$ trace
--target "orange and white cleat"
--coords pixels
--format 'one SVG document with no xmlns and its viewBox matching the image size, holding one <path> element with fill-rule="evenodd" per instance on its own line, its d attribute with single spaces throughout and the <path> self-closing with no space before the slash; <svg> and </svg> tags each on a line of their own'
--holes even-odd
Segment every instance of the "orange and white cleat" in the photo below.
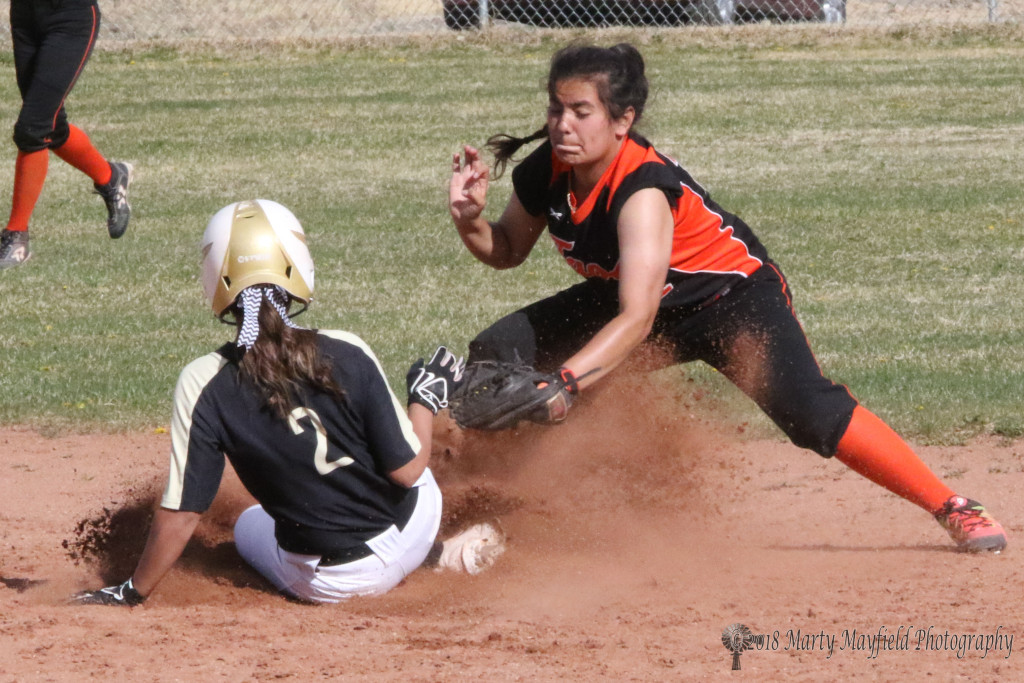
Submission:
<svg viewBox="0 0 1024 683">
<path fill-rule="evenodd" d="M 988 552 L 999 553 L 1007 546 L 1007 540 L 1003 527 L 989 514 L 981 503 L 955 494 L 946 501 L 941 510 L 934 517 L 948 533 L 961 551 L 968 552 Z"/>
</svg>

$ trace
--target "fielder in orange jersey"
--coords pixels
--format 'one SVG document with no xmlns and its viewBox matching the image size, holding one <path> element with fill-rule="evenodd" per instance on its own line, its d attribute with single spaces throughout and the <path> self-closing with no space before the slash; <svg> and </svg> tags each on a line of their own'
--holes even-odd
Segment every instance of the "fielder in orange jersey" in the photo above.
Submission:
<svg viewBox="0 0 1024 683">
<path fill-rule="evenodd" d="M 128 227 L 131 211 L 127 196 L 133 170 L 131 164 L 107 161 L 82 130 L 68 123 L 64 104 L 89 58 L 100 27 L 100 13 L 96 0 L 10 0 L 10 22 L 17 82 L 22 98 L 22 106 L 15 126 L 13 139 L 18 149 L 10 218 L 0 237 L 0 270 L 21 265 L 30 259 L 28 224 L 46 179 L 50 151 L 91 178 L 107 209 L 107 229 L 111 238 L 120 238 Z"/>
<path fill-rule="evenodd" d="M 643 341 L 654 338 L 667 342 L 678 362 L 701 360 L 714 367 L 752 398 L 795 444 L 839 461 L 932 514 L 962 550 L 999 552 L 1007 545 L 1004 530 L 977 502 L 958 495 L 943 483 L 890 427 L 863 406 L 845 388 L 824 377 L 793 310 L 786 278 L 743 220 L 721 208 L 685 170 L 633 130 L 645 110 L 648 88 L 643 57 L 632 45 L 620 44 L 611 48 L 571 45 L 553 55 L 548 81 L 549 103 L 545 125 L 528 137 L 494 136 L 487 142 L 495 157 L 496 178 L 524 143 L 544 141 L 512 170 L 513 195 L 496 222 L 483 217 L 491 171 L 473 146 L 454 156 L 449 201 L 450 214 L 465 245 L 478 260 L 499 270 L 522 264 L 546 227 L 560 254 L 585 281 L 501 318 L 471 341 L 468 362 L 521 360 L 544 372 L 559 372 L 569 393 L 585 389 L 614 369 Z"/>
</svg>

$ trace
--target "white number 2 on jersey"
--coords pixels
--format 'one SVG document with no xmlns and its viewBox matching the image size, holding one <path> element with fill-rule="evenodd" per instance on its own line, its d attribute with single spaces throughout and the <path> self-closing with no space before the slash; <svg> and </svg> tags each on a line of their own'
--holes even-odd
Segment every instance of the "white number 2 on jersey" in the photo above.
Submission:
<svg viewBox="0 0 1024 683">
<path fill-rule="evenodd" d="M 288 421 L 293 433 L 300 434 L 304 428 L 297 422 L 304 417 L 308 417 L 313 426 L 316 436 L 316 447 L 314 457 L 314 461 L 317 471 L 322 475 L 326 475 L 338 468 L 354 464 L 354 459 L 348 456 L 344 456 L 332 462 L 327 462 L 327 442 L 326 433 L 321 420 L 316 412 L 304 407 L 297 407 L 291 412 Z"/>
</svg>

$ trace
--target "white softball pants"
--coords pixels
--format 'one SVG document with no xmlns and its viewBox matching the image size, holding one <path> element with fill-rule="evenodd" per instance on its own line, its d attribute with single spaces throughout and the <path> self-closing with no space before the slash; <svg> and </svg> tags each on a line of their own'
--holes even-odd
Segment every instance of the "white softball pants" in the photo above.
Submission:
<svg viewBox="0 0 1024 683">
<path fill-rule="evenodd" d="M 421 565 L 431 548 L 440 526 L 442 501 L 441 493 L 428 467 L 413 486 L 419 488 L 416 507 L 403 531 L 394 526 L 366 542 L 374 554 L 346 564 L 319 568 L 320 555 L 295 554 L 279 547 L 274 534 L 274 521 L 259 504 L 251 507 L 241 514 L 234 527 L 235 544 L 241 557 L 284 593 L 303 600 L 314 602 L 335 603 L 351 597 L 384 593 L 397 585 L 410 573 Z"/>
</svg>

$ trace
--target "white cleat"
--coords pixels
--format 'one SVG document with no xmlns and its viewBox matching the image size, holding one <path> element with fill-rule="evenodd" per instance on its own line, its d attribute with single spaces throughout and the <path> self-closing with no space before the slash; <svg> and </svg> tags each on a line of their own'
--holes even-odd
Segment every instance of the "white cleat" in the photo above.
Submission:
<svg viewBox="0 0 1024 683">
<path fill-rule="evenodd" d="M 438 564 L 438 568 L 470 573 L 474 576 L 492 566 L 500 555 L 505 551 L 505 536 L 496 522 L 475 524 L 451 538 L 443 542 L 443 549 Z"/>
</svg>

